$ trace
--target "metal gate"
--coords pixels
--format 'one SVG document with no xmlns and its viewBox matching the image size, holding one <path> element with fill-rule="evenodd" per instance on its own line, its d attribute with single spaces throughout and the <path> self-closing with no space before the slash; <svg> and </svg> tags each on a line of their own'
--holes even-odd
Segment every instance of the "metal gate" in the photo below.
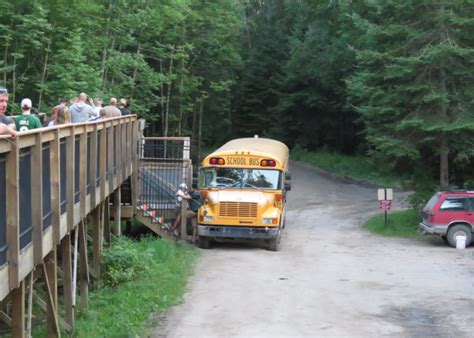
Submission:
<svg viewBox="0 0 474 338">
<path fill-rule="evenodd" d="M 163 224 L 174 220 L 176 216 L 175 209 L 177 208 L 175 196 L 180 184 L 184 183 L 190 186 L 192 181 L 192 163 L 190 157 L 190 137 L 144 137 L 140 146 L 139 159 L 138 184 L 139 190 L 137 207 L 142 211 L 144 216 L 150 217 L 154 223 L 159 223 Z"/>
</svg>

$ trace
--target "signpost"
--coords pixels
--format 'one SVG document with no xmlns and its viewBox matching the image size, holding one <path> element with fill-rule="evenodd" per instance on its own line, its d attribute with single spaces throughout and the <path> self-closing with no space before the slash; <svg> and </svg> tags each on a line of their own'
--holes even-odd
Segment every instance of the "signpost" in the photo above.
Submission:
<svg viewBox="0 0 474 338">
<path fill-rule="evenodd" d="M 385 189 L 378 189 L 378 193 L 379 207 L 380 209 L 384 210 L 385 216 L 385 226 L 387 226 L 387 212 L 390 211 L 393 198 L 393 189 L 387 188 L 383 188 Z"/>
</svg>

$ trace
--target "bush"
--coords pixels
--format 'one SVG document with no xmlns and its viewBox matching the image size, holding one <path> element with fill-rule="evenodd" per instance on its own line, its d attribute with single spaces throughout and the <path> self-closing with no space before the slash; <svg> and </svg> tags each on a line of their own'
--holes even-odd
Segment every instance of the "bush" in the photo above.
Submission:
<svg viewBox="0 0 474 338">
<path fill-rule="evenodd" d="M 104 281 L 106 285 L 113 287 L 119 284 L 131 281 L 135 279 L 140 271 L 145 267 L 141 264 L 138 253 L 135 246 L 132 246 L 133 242 L 125 237 L 120 237 L 115 239 L 111 246 L 106 250 L 104 251 L 103 258 Z"/>
</svg>

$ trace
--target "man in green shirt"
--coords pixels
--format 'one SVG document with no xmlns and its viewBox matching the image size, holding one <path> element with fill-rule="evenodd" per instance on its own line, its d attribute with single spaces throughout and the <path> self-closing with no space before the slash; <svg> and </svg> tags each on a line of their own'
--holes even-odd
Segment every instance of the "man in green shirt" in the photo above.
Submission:
<svg viewBox="0 0 474 338">
<path fill-rule="evenodd" d="M 15 118 L 15 123 L 17 131 L 25 131 L 43 127 L 38 117 L 34 115 L 31 115 L 32 101 L 28 98 L 24 98 L 21 103 L 22 115 Z"/>
</svg>

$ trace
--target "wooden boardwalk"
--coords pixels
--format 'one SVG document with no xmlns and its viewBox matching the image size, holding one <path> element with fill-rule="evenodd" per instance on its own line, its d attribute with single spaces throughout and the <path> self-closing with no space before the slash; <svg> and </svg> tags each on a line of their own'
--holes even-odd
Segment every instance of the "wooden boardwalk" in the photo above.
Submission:
<svg viewBox="0 0 474 338">
<path fill-rule="evenodd" d="M 133 216 L 136 205 L 138 153 L 138 146 L 144 124 L 134 115 L 96 122 L 47 128 L 21 133 L 14 139 L 0 137 L 0 319 L 11 327 L 12 337 L 24 337 L 30 334 L 33 301 L 46 312 L 49 336 L 60 336 L 60 325 L 68 332 L 72 332 L 74 325 L 74 309 L 76 305 L 76 290 L 80 290 L 78 307 L 87 307 L 89 276 L 100 279 L 100 260 L 103 244 L 110 240 L 111 231 L 120 236 L 121 204 L 121 187 L 124 182 L 130 182 L 132 195 L 130 208 L 126 209 Z M 47 292 L 43 300 L 33 289 L 34 283 L 43 286 Z M 92 262 L 89 262 L 88 243 L 92 246 Z M 112 214 L 116 222 L 113 228 L 110 221 Z M 93 224 L 88 234 L 87 223 Z"/>
</svg>

